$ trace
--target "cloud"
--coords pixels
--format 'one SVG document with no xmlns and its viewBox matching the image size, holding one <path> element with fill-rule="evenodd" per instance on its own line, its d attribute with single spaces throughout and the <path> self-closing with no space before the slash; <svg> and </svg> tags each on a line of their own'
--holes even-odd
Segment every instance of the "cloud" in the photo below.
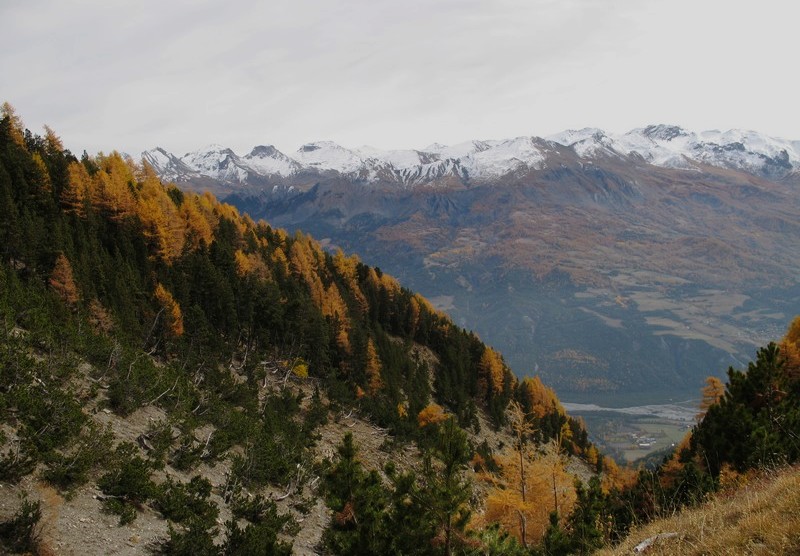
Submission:
<svg viewBox="0 0 800 556">
<path fill-rule="evenodd" d="M 578 0 L 370 0 L 177 1 L 127 0 L 114 2 L 35 0 L 0 5 L 0 64 L 6 97 L 33 129 L 49 123 L 72 149 L 139 151 L 157 144 L 181 153 L 212 141 L 243 151 L 259 143 L 272 143 L 289 152 L 308 140 L 330 139 L 352 146 L 368 143 L 380 147 L 420 147 L 429 143 L 553 133 L 569 127 L 598 126 L 617 132 L 654 122 L 672 122 L 696 129 L 707 127 L 749 127 L 779 135 L 799 137 L 798 121 L 785 116 L 793 105 L 789 55 L 794 53 L 792 25 L 798 10 L 793 3 L 766 0 L 756 5 L 736 1 Z"/>
</svg>

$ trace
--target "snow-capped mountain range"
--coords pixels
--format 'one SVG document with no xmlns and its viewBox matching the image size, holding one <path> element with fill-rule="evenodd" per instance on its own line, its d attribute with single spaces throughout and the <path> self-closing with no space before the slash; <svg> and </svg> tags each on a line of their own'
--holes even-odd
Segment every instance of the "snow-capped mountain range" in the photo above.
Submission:
<svg viewBox="0 0 800 556">
<path fill-rule="evenodd" d="M 779 178 L 800 170 L 800 141 L 791 141 L 742 130 L 691 132 L 676 126 L 656 125 L 635 129 L 623 134 L 610 134 L 595 128 L 567 131 L 547 137 L 520 137 L 502 140 L 470 141 L 450 146 L 434 144 L 419 150 L 380 150 L 369 147 L 350 149 L 329 141 L 322 141 L 305 144 L 290 157 L 271 146 L 256 146 L 250 153 L 240 156 L 224 146 L 214 145 L 178 157 L 158 147 L 141 154 L 165 180 L 183 182 L 205 177 L 232 185 L 257 185 L 280 179 L 316 175 L 340 176 L 349 180 L 366 183 L 393 183 L 409 186 L 432 183 L 449 178 L 474 182 L 489 182 L 511 175 L 545 169 L 571 155 L 589 163 L 601 158 L 631 159 L 656 166 L 686 170 L 699 169 L 704 165 L 739 170 L 764 177 Z"/>
</svg>

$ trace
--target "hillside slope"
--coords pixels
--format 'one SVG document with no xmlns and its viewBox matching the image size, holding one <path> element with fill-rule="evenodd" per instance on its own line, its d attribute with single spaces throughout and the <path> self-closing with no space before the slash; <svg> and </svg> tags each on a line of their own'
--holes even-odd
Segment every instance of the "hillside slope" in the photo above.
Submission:
<svg viewBox="0 0 800 556">
<path fill-rule="evenodd" d="M 660 519 L 632 531 L 626 540 L 613 548 L 597 551 L 597 556 L 627 555 L 638 552 L 654 555 L 702 555 L 713 556 L 735 554 L 758 554 L 781 555 L 797 554 L 800 550 L 800 468 L 792 468 L 766 471 L 743 482 L 739 489 L 724 490 L 696 508 L 685 509 L 671 517 Z"/>
<path fill-rule="evenodd" d="M 0 474 L 5 492 L 29 496 L 11 503 L 5 498 L 0 519 L 0 546 L 9 551 L 51 550 L 95 553 L 156 551 L 169 554 L 248 554 L 254 551 L 352 553 L 366 538 L 383 552 L 392 551 L 438 554 L 456 547 L 482 546 L 481 530 L 466 532 L 472 511 L 481 509 L 491 489 L 505 489 L 501 458 L 515 448 L 532 463 L 544 460 L 563 484 L 564 520 L 573 502 L 575 472 L 587 477 L 608 465 L 589 442 L 583 425 L 566 414 L 552 391 L 536 379 L 516 380 L 501 355 L 386 274 L 340 252 L 331 255 L 309 236 L 284 232 L 246 217 L 210 196 L 187 193 L 160 182 L 150 168 L 114 153 L 76 160 L 49 128 L 43 138 L 26 131 L 11 107 L 4 104 L 0 128 L 0 416 Z M 525 427 L 525 435 L 509 436 L 509 407 Z M 483 487 L 477 484 L 478 471 L 491 478 Z M 533 513 L 535 499 L 519 510 Z"/>
<path fill-rule="evenodd" d="M 694 134 L 669 126 L 652 126 L 614 138 L 595 129 L 566 133 L 549 139 L 527 138 L 407 151 L 373 152 L 314 142 L 297 159 L 302 168 L 285 175 L 269 174 L 234 179 L 229 169 L 246 160 L 219 149 L 188 157 L 205 163 L 190 174 L 176 174 L 157 166 L 184 188 L 213 191 L 240 209 L 288 229 L 302 229 L 323 241 L 330 250 L 340 247 L 374 263 L 424 295 L 462 326 L 468 325 L 501 351 L 518 374 L 540 374 L 565 400 L 586 402 L 601 391 L 601 405 L 633 405 L 684 400 L 693 396 L 710 370 L 746 363 L 753 350 L 777 336 L 790 316 L 800 312 L 800 293 L 797 283 L 800 237 L 796 144 L 744 132 Z"/>
</svg>

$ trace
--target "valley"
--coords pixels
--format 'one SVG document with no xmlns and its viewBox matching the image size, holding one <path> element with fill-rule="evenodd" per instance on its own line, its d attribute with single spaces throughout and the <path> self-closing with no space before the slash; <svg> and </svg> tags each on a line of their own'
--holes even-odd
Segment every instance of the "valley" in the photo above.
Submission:
<svg viewBox="0 0 800 556">
<path fill-rule="evenodd" d="M 799 158 L 797 144 L 740 131 L 691 133 L 671 126 L 652 126 L 617 137 L 588 129 L 550 137 L 468 142 L 450 147 L 435 145 L 420 151 L 350 150 L 328 142 L 306 144 L 293 158 L 266 147 L 239 158 L 229 149 L 215 147 L 179 158 L 149 151 L 162 177 L 175 179 L 182 188 L 201 190 L 209 188 L 255 218 L 264 218 L 273 226 L 310 233 L 330 252 L 340 249 L 390 273 L 499 350 L 518 377 L 540 375 L 563 399 L 614 406 L 660 403 L 696 396 L 707 375 L 722 377 L 729 366 L 741 368 L 752 358 L 756 348 L 780 336 L 793 315 L 800 313 L 800 200 L 797 195 Z"/>
</svg>

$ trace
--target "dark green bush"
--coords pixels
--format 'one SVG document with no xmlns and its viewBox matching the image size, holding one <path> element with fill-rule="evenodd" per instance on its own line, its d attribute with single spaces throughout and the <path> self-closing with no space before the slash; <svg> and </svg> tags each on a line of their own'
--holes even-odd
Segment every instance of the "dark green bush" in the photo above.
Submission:
<svg viewBox="0 0 800 556">
<path fill-rule="evenodd" d="M 21 507 L 11 519 L 0 523 L 0 549 L 13 553 L 36 553 L 39 545 L 39 522 L 42 516 L 41 505 L 40 501 L 32 502 L 23 497 Z"/>
<path fill-rule="evenodd" d="M 150 478 L 152 467 L 149 462 L 138 455 L 138 449 L 135 445 L 128 443 L 122 443 L 116 449 L 110 470 L 99 479 L 98 486 L 107 497 L 104 504 L 107 511 L 120 515 L 120 523 L 125 524 L 134 520 L 136 508 L 151 498 L 156 494 L 156 487 Z"/>
</svg>

